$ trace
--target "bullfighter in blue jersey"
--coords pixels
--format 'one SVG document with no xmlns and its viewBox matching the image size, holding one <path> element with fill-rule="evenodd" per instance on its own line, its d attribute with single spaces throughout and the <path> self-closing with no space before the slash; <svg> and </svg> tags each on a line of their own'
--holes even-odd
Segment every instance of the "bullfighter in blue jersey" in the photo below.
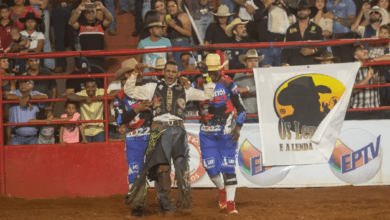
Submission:
<svg viewBox="0 0 390 220">
<path fill-rule="evenodd" d="M 200 111 L 202 116 L 202 124 L 200 128 L 200 146 L 202 154 L 203 164 L 209 175 L 212 182 L 216 185 L 219 190 L 219 205 L 221 209 L 227 209 L 227 213 L 237 213 L 235 206 L 234 200 L 237 182 L 235 171 L 235 163 L 237 144 L 238 139 L 240 135 L 240 131 L 245 119 L 246 113 L 245 108 L 241 99 L 238 87 L 228 76 L 223 76 L 218 73 L 221 68 L 219 55 L 215 54 L 209 54 L 206 58 L 206 63 L 209 69 L 209 76 L 216 85 L 214 91 L 214 96 L 212 101 L 199 102 Z M 192 84 L 197 88 L 203 88 L 203 79 L 199 79 Z M 237 112 L 237 120 L 234 119 L 235 108 Z M 223 180 L 221 176 L 222 172 Z"/>
</svg>

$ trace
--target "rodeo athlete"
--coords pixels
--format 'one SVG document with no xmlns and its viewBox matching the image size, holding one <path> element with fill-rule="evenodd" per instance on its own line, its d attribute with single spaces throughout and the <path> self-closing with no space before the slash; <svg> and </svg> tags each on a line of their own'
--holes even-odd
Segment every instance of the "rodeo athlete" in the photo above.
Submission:
<svg viewBox="0 0 390 220">
<path fill-rule="evenodd" d="M 237 182 L 235 171 L 235 163 L 237 144 L 238 139 L 240 135 L 240 131 L 246 116 L 246 112 L 240 96 L 238 87 L 229 77 L 220 75 L 219 71 L 223 66 L 220 65 L 220 58 L 218 54 L 209 54 L 206 58 L 206 63 L 209 69 L 209 76 L 216 85 L 214 91 L 214 99 L 210 102 L 200 102 L 200 110 L 202 117 L 202 124 L 200 130 L 200 145 L 203 161 L 203 166 L 207 171 L 212 182 L 216 185 L 219 190 L 219 205 L 221 209 L 227 209 L 228 213 L 237 213 L 234 201 Z M 203 78 L 193 83 L 194 88 L 203 88 Z M 237 123 L 233 118 L 235 107 L 237 111 Z M 222 173 L 224 180 L 222 180 L 220 173 Z"/>
<path fill-rule="evenodd" d="M 162 189 L 158 191 L 163 210 L 166 214 L 171 215 L 179 208 L 186 214 L 191 211 L 192 201 L 192 195 L 189 174 L 189 148 L 183 120 L 185 118 L 186 104 L 189 101 L 200 101 L 209 100 L 212 98 L 215 85 L 208 75 L 207 67 L 203 62 L 199 66 L 205 80 L 204 91 L 193 88 L 189 85 L 185 87 L 177 84 L 180 74 L 178 70 L 178 63 L 171 61 L 166 63 L 163 72 L 164 78 L 161 82 L 153 83 L 149 83 L 142 86 L 136 86 L 135 80 L 138 73 L 136 71 L 127 81 L 124 88 L 126 94 L 134 98 L 153 101 L 153 119 L 148 147 L 147 146 L 145 164 L 136 178 L 133 185 L 130 190 L 131 194 L 127 198 L 127 203 L 135 203 L 142 194 L 142 185 L 146 174 L 150 180 L 157 180 L 161 186 Z M 165 176 L 170 176 L 170 170 L 171 160 L 172 158 L 175 169 L 175 175 L 178 182 L 178 205 L 171 202 L 172 195 L 170 187 L 171 181 L 166 181 Z"/>
<path fill-rule="evenodd" d="M 129 189 L 130 189 L 135 178 L 138 174 L 144 163 L 144 157 L 150 132 L 150 127 L 152 119 L 152 114 L 150 110 L 148 101 L 139 101 L 131 98 L 125 94 L 123 89 L 118 92 L 114 102 L 116 120 L 118 125 L 126 124 L 128 128 L 128 132 L 126 134 L 126 157 L 128 165 L 128 177 Z M 122 67 L 115 74 L 115 79 L 127 80 L 130 76 L 132 71 L 141 71 L 139 70 L 134 70 L 137 64 L 136 60 L 132 58 L 133 59 L 126 60 L 122 63 Z M 134 205 L 131 214 L 131 215 L 137 217 L 143 217 L 143 208 L 146 202 L 146 200 Z M 142 85 L 142 76 L 140 73 L 137 78 L 137 85 Z M 156 188 L 158 188 L 159 184 L 155 184 Z"/>
</svg>

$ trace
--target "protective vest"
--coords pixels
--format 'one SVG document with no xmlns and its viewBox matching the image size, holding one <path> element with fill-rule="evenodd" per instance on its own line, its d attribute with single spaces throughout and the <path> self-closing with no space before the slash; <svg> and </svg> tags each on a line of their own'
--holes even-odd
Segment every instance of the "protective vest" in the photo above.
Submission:
<svg viewBox="0 0 390 220">
<path fill-rule="evenodd" d="M 152 100 L 154 109 L 153 114 L 154 117 L 168 113 L 179 117 L 183 119 L 185 118 L 186 101 L 185 88 L 181 86 L 176 85 L 170 88 L 168 86 L 164 81 L 158 83 Z"/>
</svg>

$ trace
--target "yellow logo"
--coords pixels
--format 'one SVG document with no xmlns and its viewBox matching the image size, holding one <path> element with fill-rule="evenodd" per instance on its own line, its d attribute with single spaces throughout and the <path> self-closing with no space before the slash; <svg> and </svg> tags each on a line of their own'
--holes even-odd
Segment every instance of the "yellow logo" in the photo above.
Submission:
<svg viewBox="0 0 390 220">
<path fill-rule="evenodd" d="M 291 34 L 295 32 L 297 32 L 297 28 L 293 28 L 291 29 L 290 30 L 290 34 Z"/>
</svg>

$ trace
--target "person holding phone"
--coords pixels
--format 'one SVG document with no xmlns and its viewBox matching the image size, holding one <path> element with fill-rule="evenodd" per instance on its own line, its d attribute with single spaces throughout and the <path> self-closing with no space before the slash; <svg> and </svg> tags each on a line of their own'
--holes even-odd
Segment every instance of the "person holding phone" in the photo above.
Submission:
<svg viewBox="0 0 390 220">
<path fill-rule="evenodd" d="M 113 18 L 110 12 L 103 6 L 101 2 L 97 1 L 93 3 L 87 2 L 82 2 L 77 8 L 70 18 L 69 23 L 74 29 L 78 31 L 80 39 L 81 50 L 104 50 L 104 35 L 105 31 L 113 21 Z M 89 58 L 90 63 L 94 64 L 99 66 L 105 70 L 105 61 L 103 57 L 96 58 Z M 97 18 L 97 11 L 102 11 L 104 16 L 102 21 Z M 83 12 L 85 19 L 78 20 Z"/>
</svg>

